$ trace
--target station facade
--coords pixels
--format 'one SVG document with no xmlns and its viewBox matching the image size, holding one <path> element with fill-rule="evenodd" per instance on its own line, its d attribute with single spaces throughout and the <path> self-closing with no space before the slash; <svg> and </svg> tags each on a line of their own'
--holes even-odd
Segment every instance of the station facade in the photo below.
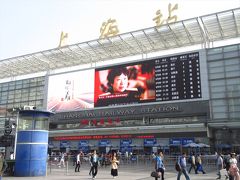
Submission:
<svg viewBox="0 0 240 180">
<path fill-rule="evenodd" d="M 116 150 L 148 154 L 162 148 L 166 153 L 172 154 L 177 153 L 189 143 L 202 144 L 214 151 L 218 149 L 240 151 L 240 65 L 240 43 L 216 47 L 202 48 L 192 51 L 186 50 L 176 53 L 171 53 L 160 56 L 153 56 L 149 58 L 136 59 L 122 63 L 78 69 L 57 73 L 46 73 L 42 75 L 35 75 L 30 78 L 12 79 L 0 83 L 0 121 L 2 129 L 10 124 L 14 124 L 16 113 L 8 110 L 17 107 L 30 107 L 34 106 L 38 109 L 49 110 L 55 112 L 49 123 L 49 151 L 76 151 L 80 150 L 87 152 L 92 149 L 96 149 L 103 153 L 112 150 Z M 107 73 L 114 69 L 120 69 L 127 68 L 132 73 L 130 85 L 140 91 L 138 99 L 125 97 L 129 94 L 101 96 L 107 93 Z M 10 135 L 14 136 L 14 129 Z M 29 128 L 27 123 L 25 129 Z"/>
</svg>

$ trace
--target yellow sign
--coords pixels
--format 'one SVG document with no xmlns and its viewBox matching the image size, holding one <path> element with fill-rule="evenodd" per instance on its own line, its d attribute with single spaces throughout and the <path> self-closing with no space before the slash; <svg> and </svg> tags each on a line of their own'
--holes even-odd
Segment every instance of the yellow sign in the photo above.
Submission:
<svg viewBox="0 0 240 180">
<path fill-rule="evenodd" d="M 177 20 L 177 15 L 176 15 L 171 14 L 174 13 L 172 12 L 178 9 L 178 4 L 175 4 L 173 8 L 171 3 L 169 3 L 168 6 L 168 18 L 166 19 L 162 19 L 163 15 L 161 12 L 161 10 L 157 10 L 156 13 L 156 17 L 152 19 L 154 20 L 152 21 L 155 21 L 157 27 L 158 27 L 162 25 L 166 22 L 167 23 L 176 22 Z"/>
<path fill-rule="evenodd" d="M 167 23 L 171 23 L 169 22 L 173 20 L 173 22 L 176 22 L 177 20 L 177 15 L 174 15 L 173 17 L 172 12 L 178 9 L 178 4 L 174 4 L 176 5 L 172 8 L 172 4 L 170 3 L 169 2 L 168 9 L 169 15 L 166 21 Z"/>
<path fill-rule="evenodd" d="M 64 33 L 62 30 L 60 37 L 59 46 L 57 47 L 63 47 L 61 46 L 67 45 L 66 40 L 68 37 L 68 33 Z"/>
<path fill-rule="evenodd" d="M 155 20 L 156 26 L 162 26 L 160 25 L 164 24 L 165 20 L 162 20 L 163 14 L 162 15 L 161 10 L 157 10 L 156 15 L 155 19 L 154 17 L 153 20 L 154 22 Z"/>
<path fill-rule="evenodd" d="M 119 32 L 116 20 L 115 19 L 111 19 L 111 17 L 107 22 L 103 22 L 101 27 L 100 30 L 100 34 L 101 32 L 100 38 L 112 37 L 113 36 L 117 35 Z"/>
</svg>

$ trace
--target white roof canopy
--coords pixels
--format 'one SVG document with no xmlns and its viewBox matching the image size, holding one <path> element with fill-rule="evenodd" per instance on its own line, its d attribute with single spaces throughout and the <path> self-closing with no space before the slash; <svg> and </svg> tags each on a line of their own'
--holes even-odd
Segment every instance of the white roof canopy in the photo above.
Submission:
<svg viewBox="0 0 240 180">
<path fill-rule="evenodd" d="M 233 38 L 238 38 L 240 35 L 240 8 L 230 10 L 199 17 L 163 25 L 159 27 L 153 27 L 117 35 L 116 36 L 104 39 L 99 39 L 81 43 L 66 46 L 25 55 L 2 60 L 0 62 L 0 79 L 41 72 L 73 66 L 86 64 L 130 56 L 143 54 L 176 48 L 184 47 L 193 45 L 202 44 L 206 45 L 206 43 Z"/>
</svg>

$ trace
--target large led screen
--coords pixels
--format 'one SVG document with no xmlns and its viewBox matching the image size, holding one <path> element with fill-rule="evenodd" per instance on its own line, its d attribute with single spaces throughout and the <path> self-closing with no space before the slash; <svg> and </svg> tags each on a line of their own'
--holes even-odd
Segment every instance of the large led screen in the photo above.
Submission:
<svg viewBox="0 0 240 180">
<path fill-rule="evenodd" d="M 95 90 L 94 95 L 95 93 L 94 103 L 95 107 L 108 106 L 122 105 L 136 103 L 150 102 L 155 101 L 155 75 L 154 61 L 150 61 L 148 62 L 144 62 L 132 64 L 122 65 L 98 69 L 96 69 L 95 74 Z"/>
<path fill-rule="evenodd" d="M 150 102 L 157 102 L 194 99 L 202 98 L 200 72 L 200 65 L 199 52 L 193 52 L 184 54 L 152 59 L 144 61 L 99 68 L 81 71 L 50 76 L 48 86 L 48 110 L 55 112 L 80 110 L 88 108 L 124 105 L 136 104 Z"/>
<path fill-rule="evenodd" d="M 197 52 L 178 55 L 161 58 L 157 58 L 141 62 L 96 69 L 95 72 L 94 107 L 112 106 L 132 104 L 150 102 L 171 101 L 175 100 L 194 99 L 202 97 L 201 92 L 200 67 L 199 53 Z"/>
<path fill-rule="evenodd" d="M 48 90 L 48 101 L 47 106 L 48 110 L 55 112 L 65 111 L 80 110 L 80 109 L 93 108 L 94 106 L 94 69 L 89 70 L 81 71 L 51 76 L 49 77 Z"/>
</svg>

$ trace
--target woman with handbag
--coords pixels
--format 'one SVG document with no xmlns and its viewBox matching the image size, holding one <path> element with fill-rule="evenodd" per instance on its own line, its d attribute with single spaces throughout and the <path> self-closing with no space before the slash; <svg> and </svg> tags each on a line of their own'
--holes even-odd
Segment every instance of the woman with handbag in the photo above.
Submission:
<svg viewBox="0 0 240 180">
<path fill-rule="evenodd" d="M 113 178 L 117 178 L 115 177 L 118 176 L 118 172 L 119 160 L 118 161 L 116 152 L 114 152 L 111 159 L 111 176 L 112 174 Z"/>
</svg>

